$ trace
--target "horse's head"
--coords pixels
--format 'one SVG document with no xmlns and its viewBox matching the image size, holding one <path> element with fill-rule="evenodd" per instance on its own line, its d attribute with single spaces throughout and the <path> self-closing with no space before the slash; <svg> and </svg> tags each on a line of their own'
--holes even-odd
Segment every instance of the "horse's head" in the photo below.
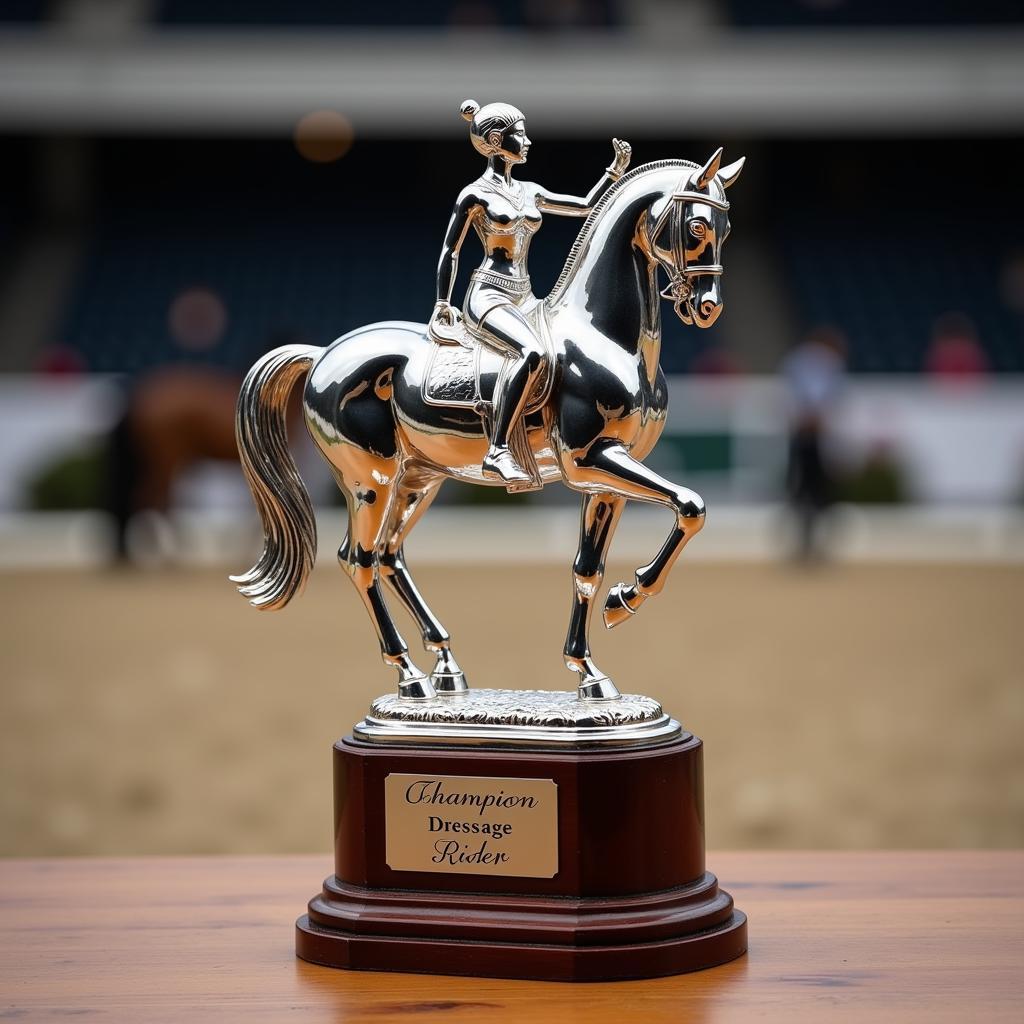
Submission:
<svg viewBox="0 0 1024 1024">
<path fill-rule="evenodd" d="M 648 237 L 651 253 L 666 272 L 670 283 L 661 296 L 671 300 L 682 322 L 705 328 L 714 324 L 723 307 L 719 278 L 723 272 L 721 250 L 730 228 L 725 190 L 739 177 L 745 158 L 721 168 L 722 149 L 718 148 L 705 165 L 684 174 L 673 192 L 651 206 L 650 216 L 653 226 Z"/>
</svg>

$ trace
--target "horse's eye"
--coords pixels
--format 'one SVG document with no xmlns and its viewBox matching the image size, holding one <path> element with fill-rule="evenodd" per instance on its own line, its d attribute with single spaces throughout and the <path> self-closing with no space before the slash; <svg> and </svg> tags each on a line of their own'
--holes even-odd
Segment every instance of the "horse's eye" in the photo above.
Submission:
<svg viewBox="0 0 1024 1024">
<path fill-rule="evenodd" d="M 707 230 L 707 225 L 701 220 L 694 219 L 689 223 L 689 230 L 693 236 L 699 239 L 705 237 Z"/>
</svg>

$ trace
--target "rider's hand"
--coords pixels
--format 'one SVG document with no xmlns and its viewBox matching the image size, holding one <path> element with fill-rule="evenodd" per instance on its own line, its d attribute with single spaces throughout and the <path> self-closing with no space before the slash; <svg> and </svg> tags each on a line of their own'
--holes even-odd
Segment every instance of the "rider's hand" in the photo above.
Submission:
<svg viewBox="0 0 1024 1024">
<path fill-rule="evenodd" d="M 453 326 L 456 320 L 456 315 L 454 309 L 450 303 L 440 299 L 436 304 L 432 313 L 431 322 L 444 326 L 449 327 Z"/>
<path fill-rule="evenodd" d="M 610 172 L 616 175 L 622 175 L 627 169 L 631 160 L 632 150 L 631 145 L 627 142 L 613 137 L 612 143 L 615 154 L 612 164 L 609 168 Z"/>
</svg>

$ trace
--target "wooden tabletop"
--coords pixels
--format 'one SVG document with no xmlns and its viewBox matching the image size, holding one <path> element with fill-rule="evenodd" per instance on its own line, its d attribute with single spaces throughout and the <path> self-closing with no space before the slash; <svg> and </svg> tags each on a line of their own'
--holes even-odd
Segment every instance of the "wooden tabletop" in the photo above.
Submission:
<svg viewBox="0 0 1024 1024">
<path fill-rule="evenodd" d="M 573 1022 L 870 1021 L 1024 1020 L 1024 852 L 769 853 L 710 854 L 709 865 L 750 918 L 750 953 L 736 962 L 700 973 L 656 980 L 582 985 L 337 971 L 304 963 L 293 955 L 293 921 L 330 869 L 327 857 L 85 859 L 0 861 L 0 1020 L 191 1021 L 410 1022 Z"/>
</svg>

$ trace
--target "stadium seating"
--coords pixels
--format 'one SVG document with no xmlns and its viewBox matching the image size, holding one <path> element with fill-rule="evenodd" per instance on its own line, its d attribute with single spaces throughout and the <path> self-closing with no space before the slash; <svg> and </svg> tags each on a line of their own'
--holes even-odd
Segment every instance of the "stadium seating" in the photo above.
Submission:
<svg viewBox="0 0 1024 1024">
<path fill-rule="evenodd" d="M 890 245 L 884 245 L 860 222 L 819 223 L 817 228 L 791 240 L 785 252 L 796 303 L 805 324 L 829 323 L 840 326 L 848 337 L 850 369 L 856 372 L 913 373 L 923 368 L 935 318 L 947 311 L 964 312 L 974 323 L 991 368 L 998 372 L 1024 372 L 1024 352 L 1020 321 L 1005 307 L 998 292 L 1002 255 L 998 237 L 1021 237 L 1021 226 L 999 225 L 999 234 L 974 227 L 972 244 L 961 248 L 942 235 L 937 225 L 920 224 Z"/>
<path fill-rule="evenodd" d="M 358 220 L 289 217 L 272 223 L 245 221 L 233 214 L 166 205 L 142 215 L 133 210 L 109 211 L 91 240 L 59 334 L 62 343 L 78 351 L 90 371 L 135 373 L 166 362 L 201 361 L 243 370 L 271 344 L 296 337 L 320 345 L 364 323 L 389 319 L 426 320 L 434 301 L 434 275 L 444 225 L 438 223 L 404 224 L 401 250 L 391 243 L 392 233 Z M 168 325 L 168 311 L 176 295 L 191 287 L 209 288 L 221 298 L 227 310 L 227 328 L 221 341 L 207 351 L 185 350 L 175 343 Z M 667 314 L 663 364 L 667 372 L 683 372 L 708 342 Z M 534 260 L 532 271 L 539 291 L 553 281 L 561 266 L 560 253 L 549 247 Z M 475 259 L 475 252 L 459 276 L 463 283 Z"/>
<path fill-rule="evenodd" d="M 65 318 L 61 341 L 81 352 L 89 370 L 135 372 L 166 361 L 201 359 L 241 370 L 275 338 L 300 337 L 320 345 L 359 325 L 380 319 L 425 319 L 433 302 L 433 272 L 440 244 L 438 223 L 405 224 L 400 252 L 390 242 L 391 233 L 347 218 L 276 217 L 273 223 L 247 221 L 236 211 L 203 211 L 170 205 L 140 217 L 130 210 L 109 212 L 93 236 Z M 922 228 L 887 250 L 855 223 L 820 225 L 789 240 L 782 253 L 795 307 L 803 324 L 831 323 L 840 326 L 849 338 L 851 371 L 873 373 L 914 373 L 923 369 L 934 318 L 948 310 L 961 310 L 973 320 L 993 371 L 1024 372 L 1019 320 L 1004 306 L 999 296 L 1000 249 L 992 239 L 961 253 L 947 246 L 939 233 Z M 211 289 L 223 299 L 229 317 L 223 340 L 207 352 L 184 351 L 174 343 L 166 321 L 170 304 L 183 289 L 200 286 Z M 714 339 L 680 324 L 665 311 L 663 361 L 666 372 L 682 373 Z M 558 274 L 560 251 L 538 245 L 532 271 L 539 291 Z"/>
<path fill-rule="evenodd" d="M 385 5 L 331 0 L 239 0 L 163 0 L 156 15 L 159 22 L 172 25 L 304 25 L 439 27 L 470 23 L 486 24 L 509 28 L 564 27 L 567 20 L 576 25 L 606 26 L 619 23 L 618 6 L 613 0 L 591 0 L 587 3 L 562 7 L 532 4 L 523 0 L 476 0 L 472 4 L 461 0 L 390 0 Z"/>
<path fill-rule="evenodd" d="M 455 184 L 479 172 L 476 157 L 458 142 L 421 143 L 417 202 L 398 209 L 392 198 L 408 189 L 407 149 L 401 141 L 359 143 L 344 160 L 324 167 L 301 159 L 287 142 L 199 141 L 110 142 L 99 148 L 97 212 L 56 341 L 77 350 L 91 371 L 136 372 L 166 361 L 199 360 L 242 370 L 274 340 L 293 336 L 321 345 L 362 324 L 385 319 L 425 320 L 434 302 L 434 273 Z M 869 373 L 914 373 L 923 370 L 935 318 L 947 311 L 963 311 L 975 324 L 990 367 L 996 372 L 1024 372 L 1023 323 L 1000 296 L 1000 278 L 1014 239 L 1024 238 L 1024 218 L 1010 182 L 995 177 L 987 186 L 998 202 L 1000 217 L 962 224 L 943 213 L 943 147 L 907 147 L 886 153 L 896 180 L 905 180 L 918 165 L 940 168 L 901 195 L 901 230 L 891 237 L 880 237 L 875 189 L 864 186 L 860 171 L 838 176 L 836 169 L 869 166 L 873 150 L 852 144 L 825 146 L 784 143 L 759 157 L 765 195 L 788 195 L 785 174 L 791 163 L 813 165 L 823 151 L 827 159 L 803 184 L 799 218 L 788 202 L 763 203 L 763 222 L 736 220 L 737 229 L 760 234 L 768 256 L 776 262 L 799 328 L 827 322 L 841 328 L 849 338 L 851 370 Z M 227 309 L 227 324 L 219 344 L 199 352 L 176 345 L 167 322 L 174 297 L 195 286 L 214 291 Z M 701 331 L 683 326 L 665 307 L 662 365 L 669 374 L 714 367 L 704 355 L 726 327 Z M 543 181 L 582 181 L 578 168 L 602 166 L 607 142 L 600 140 L 546 143 L 534 173 Z M 550 216 L 531 253 L 530 268 L 538 295 L 551 288 L 580 221 Z M 480 251 L 470 237 L 454 294 L 459 298 Z M 740 303 L 739 278 L 725 282 L 728 302 Z M 980 162 L 999 168 L 993 148 L 980 151 Z M 12 226 L 0 200 L 0 233 Z"/>
<path fill-rule="evenodd" d="M 23 24 L 39 23 L 45 21 L 51 13 L 51 5 L 50 0 L 4 0 L 0 7 L 0 23 Z"/>
</svg>

